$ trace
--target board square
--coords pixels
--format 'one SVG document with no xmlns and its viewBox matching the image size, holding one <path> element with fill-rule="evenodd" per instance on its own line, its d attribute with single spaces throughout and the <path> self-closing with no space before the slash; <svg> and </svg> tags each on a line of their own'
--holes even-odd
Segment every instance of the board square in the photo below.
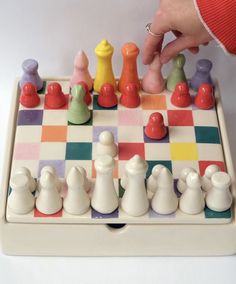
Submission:
<svg viewBox="0 0 236 284">
<path fill-rule="evenodd" d="M 41 141 L 44 142 L 66 142 L 67 140 L 67 127 L 65 126 L 42 126 L 42 132 Z"/>
<path fill-rule="evenodd" d="M 158 140 L 156 139 L 152 139 L 148 137 L 145 133 L 145 127 L 143 127 L 143 132 L 144 142 L 147 143 L 169 143 L 169 132 L 168 127 L 166 127 L 167 131 L 167 135 L 162 139 Z"/>
<path fill-rule="evenodd" d="M 145 159 L 148 160 L 171 160 L 170 151 L 170 144 L 168 143 L 158 143 L 160 144 L 152 143 L 145 143 Z"/>
<path fill-rule="evenodd" d="M 96 126 L 117 126 L 118 124 L 118 115 L 117 111 L 107 110 L 94 110 L 93 113 L 93 125 Z"/>
<path fill-rule="evenodd" d="M 18 141 L 18 143 L 31 143 L 35 142 L 35 143 L 40 141 L 41 139 L 42 126 L 38 125 L 40 126 L 26 126 L 28 127 L 22 126 L 18 126 L 16 132 L 16 141 Z M 31 135 L 28 134 L 30 133 Z"/>
<path fill-rule="evenodd" d="M 169 110 L 167 111 L 168 117 L 168 122 L 169 126 L 193 126 L 193 120 L 192 111 L 188 110 Z"/>
<path fill-rule="evenodd" d="M 142 94 L 141 97 L 141 105 L 143 110 L 166 110 L 167 106 L 166 103 L 166 99 L 165 95 L 152 95 Z"/>
<path fill-rule="evenodd" d="M 226 170 L 224 162 L 220 161 L 200 161 L 198 162 L 199 164 L 200 175 L 203 176 L 205 172 L 205 170 L 208 166 L 213 164 L 218 166 L 219 167 L 221 171 L 225 171 Z"/>
<path fill-rule="evenodd" d="M 62 142 L 53 142 L 55 143 L 49 142 L 41 142 L 40 149 L 40 159 L 43 160 L 61 160 L 65 159 L 66 145 L 66 143 Z"/>
<path fill-rule="evenodd" d="M 217 127 L 212 127 L 206 126 L 208 127 L 202 126 L 195 126 L 196 142 L 199 143 L 205 143 L 216 144 L 220 144 L 220 140 L 219 131 Z"/>
<path fill-rule="evenodd" d="M 197 145 L 194 143 L 170 143 L 171 159 L 175 161 L 176 160 L 187 160 L 185 161 L 192 160 L 198 160 L 198 152 Z"/>
<path fill-rule="evenodd" d="M 143 143 L 144 138 L 143 137 L 143 132 L 141 127 L 137 126 L 119 126 L 118 131 L 118 141 L 122 143 L 128 142 L 129 143 Z"/>
<path fill-rule="evenodd" d="M 60 108 L 56 109 L 57 110 L 67 110 L 68 108 L 70 96 L 69 95 L 65 95 L 66 100 L 66 104 L 64 105 Z M 52 108 L 51 108 L 45 104 L 45 100 L 44 103 L 44 109 L 49 110 L 51 109 L 56 110 Z"/>
<path fill-rule="evenodd" d="M 186 126 L 184 127 L 174 127 L 170 126 L 169 129 L 169 141 L 172 143 L 188 142 L 192 142 L 192 143 L 196 142 L 195 132 L 193 127 Z"/>
<path fill-rule="evenodd" d="M 198 156 L 199 160 L 206 160 L 219 161 L 223 161 L 224 159 L 223 153 L 222 150 L 222 146 L 219 144 L 214 144 L 198 143 L 197 145 L 196 143 L 198 150 Z"/>
<path fill-rule="evenodd" d="M 98 96 L 100 95 L 93 95 L 93 110 L 117 110 L 117 106 L 116 106 L 109 108 L 105 108 L 99 105 L 98 102 Z"/>
<path fill-rule="evenodd" d="M 67 142 L 92 142 L 93 136 L 93 128 L 92 126 L 82 125 L 69 125 L 67 128 Z"/>
<path fill-rule="evenodd" d="M 67 125 L 67 120 L 66 111 L 64 110 L 44 110 L 43 119 L 43 125 L 58 125 L 62 126 L 63 125 Z"/>
<path fill-rule="evenodd" d="M 218 123 L 216 112 L 213 110 L 197 110 L 192 113 L 193 116 L 194 126 L 216 126 Z"/>
<path fill-rule="evenodd" d="M 91 160 L 92 158 L 92 143 L 87 143 L 81 142 L 75 143 L 77 142 L 70 142 L 66 144 L 66 160 Z"/>
<path fill-rule="evenodd" d="M 120 126 L 124 126 L 137 125 L 143 125 L 143 115 L 141 110 L 134 110 L 130 109 L 128 110 L 119 110 L 118 115 L 118 122 Z"/>
<path fill-rule="evenodd" d="M 16 143 L 14 149 L 13 158 L 16 160 L 38 160 L 40 155 L 40 143 Z"/>
<path fill-rule="evenodd" d="M 20 110 L 18 116 L 18 125 L 40 125 L 42 124 L 43 116 L 43 110 Z"/>
<path fill-rule="evenodd" d="M 163 165 L 164 166 L 169 169 L 170 172 L 172 172 L 172 163 L 171 161 L 157 160 L 149 160 L 147 161 L 148 165 L 148 170 L 146 176 L 147 178 L 151 175 L 153 167 L 159 164 Z"/>
<path fill-rule="evenodd" d="M 210 209 L 206 206 L 204 210 L 205 216 L 207 218 L 213 219 L 211 218 L 220 219 L 227 219 L 231 218 L 231 210 L 229 209 L 225 211 L 221 212 L 217 212 Z"/>
<path fill-rule="evenodd" d="M 59 177 L 64 178 L 65 176 L 65 160 L 40 160 L 39 163 L 37 175 L 37 177 L 40 177 L 40 173 L 43 167 L 48 166 L 53 166 L 51 167 L 55 168 L 56 172 Z"/>
<path fill-rule="evenodd" d="M 134 155 L 138 154 L 139 155 L 143 158 L 145 158 L 144 144 L 142 143 L 119 143 L 118 146 L 118 155 L 120 160 L 127 160 L 131 159 Z"/>
<path fill-rule="evenodd" d="M 101 132 L 105 131 L 109 131 L 114 135 L 114 139 L 117 144 L 118 139 L 117 141 L 117 137 L 118 135 L 117 132 L 118 132 L 117 127 L 107 126 L 109 127 L 101 126 L 94 126 L 93 129 L 93 142 L 98 142 L 99 140 L 99 136 L 101 133 Z"/>
</svg>

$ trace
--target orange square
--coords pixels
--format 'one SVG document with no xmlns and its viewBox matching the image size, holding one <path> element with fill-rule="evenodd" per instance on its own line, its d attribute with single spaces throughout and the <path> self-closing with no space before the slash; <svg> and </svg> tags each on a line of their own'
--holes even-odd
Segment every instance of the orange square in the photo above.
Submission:
<svg viewBox="0 0 236 284">
<path fill-rule="evenodd" d="M 166 99 L 165 95 L 157 95 L 153 94 L 155 95 L 142 95 L 141 97 L 141 101 L 142 109 L 147 110 L 167 110 Z"/>
<path fill-rule="evenodd" d="M 42 132 L 41 141 L 44 142 L 66 142 L 67 140 L 67 126 L 43 126 L 42 128 Z"/>
<path fill-rule="evenodd" d="M 116 178 L 117 180 L 118 176 L 118 160 L 115 160 L 115 164 L 113 172 L 113 178 Z M 92 178 L 96 178 L 96 172 L 94 164 L 95 161 L 93 159 L 92 164 Z"/>
</svg>

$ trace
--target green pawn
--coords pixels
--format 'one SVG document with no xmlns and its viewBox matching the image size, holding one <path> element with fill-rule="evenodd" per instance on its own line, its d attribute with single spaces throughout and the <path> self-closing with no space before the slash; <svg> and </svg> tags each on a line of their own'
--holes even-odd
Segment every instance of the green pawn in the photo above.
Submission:
<svg viewBox="0 0 236 284">
<path fill-rule="evenodd" d="M 184 71 L 184 67 L 186 60 L 184 55 L 182 54 L 178 54 L 173 60 L 173 66 L 169 76 L 168 75 L 167 82 L 167 88 L 168 90 L 173 92 L 174 91 L 177 84 L 183 82 L 187 82 L 187 80 Z"/>
<path fill-rule="evenodd" d="M 68 121 L 73 124 L 83 124 L 87 122 L 90 118 L 90 111 L 87 106 L 87 105 L 84 101 L 85 92 L 84 88 L 80 85 L 74 85 L 72 89 L 72 100 L 68 110 Z"/>
</svg>

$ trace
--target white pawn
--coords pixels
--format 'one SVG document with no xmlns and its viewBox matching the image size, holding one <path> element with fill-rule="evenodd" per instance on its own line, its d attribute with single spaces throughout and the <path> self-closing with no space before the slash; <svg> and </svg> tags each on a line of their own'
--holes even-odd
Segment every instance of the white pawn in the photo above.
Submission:
<svg viewBox="0 0 236 284">
<path fill-rule="evenodd" d="M 62 199 L 59 194 L 56 184 L 55 176 L 51 173 L 47 171 L 45 171 L 40 178 L 40 182 L 41 188 L 39 195 L 36 200 L 36 208 L 41 212 L 44 214 L 53 214 L 61 210 L 62 206 Z"/>
<path fill-rule="evenodd" d="M 87 173 L 85 169 L 83 167 L 79 166 L 77 166 L 77 168 L 82 175 L 83 177 L 84 187 L 87 193 L 90 189 L 91 187 L 91 184 L 87 177 Z"/>
<path fill-rule="evenodd" d="M 156 192 L 157 188 L 157 183 L 158 177 L 160 173 L 160 172 L 164 167 L 163 165 L 159 164 L 155 166 L 154 166 L 152 170 L 152 172 L 148 179 L 147 180 L 147 190 L 149 190 L 154 193 Z"/>
<path fill-rule="evenodd" d="M 212 175 L 211 181 L 212 183 L 212 188 L 208 191 L 206 199 L 206 203 L 207 207 L 214 211 L 221 212 L 228 210 L 231 206 L 232 202 L 232 195 L 229 189 L 231 182 L 230 176 L 227 173 L 223 172 L 217 172 Z"/>
<path fill-rule="evenodd" d="M 147 163 L 139 155 L 135 155 L 127 162 L 126 166 L 126 170 L 128 177 L 128 181 L 126 189 L 121 202 L 122 209 L 129 215 L 134 217 L 143 215 L 147 212 L 149 207 L 149 203 L 145 186 L 145 178 L 148 167 Z"/>
<path fill-rule="evenodd" d="M 84 178 L 80 171 L 76 167 L 72 167 L 67 177 L 67 180 L 68 190 L 63 202 L 63 206 L 64 210 L 70 214 L 77 215 L 81 215 L 88 211 L 88 210 L 90 206 L 90 200 L 87 193 L 86 194 L 84 183 Z"/>
<path fill-rule="evenodd" d="M 114 158 L 117 154 L 117 146 L 114 141 L 114 137 L 112 133 L 109 131 L 104 131 L 100 133 L 99 137 L 99 141 L 97 144 L 96 151 L 97 149 L 97 155 L 99 156 L 104 155 L 108 155 Z"/>
<path fill-rule="evenodd" d="M 101 156 L 96 160 L 94 165 L 96 170 L 96 176 L 95 187 L 92 196 L 91 202 L 91 206 L 97 211 L 103 214 L 107 214 L 111 213 L 118 208 L 119 202 L 119 201 L 115 188 L 113 180 L 113 176 L 114 160 L 111 156 L 107 155 L 103 155 L 105 156 Z"/>
<path fill-rule="evenodd" d="M 188 167 L 190 168 L 185 168 L 181 171 L 180 176 L 177 182 L 177 188 L 180 193 L 183 193 L 186 189 L 187 188 L 186 179 L 189 173 L 192 172 L 196 172 L 196 170 L 192 168 Z"/>
<path fill-rule="evenodd" d="M 220 170 L 220 169 L 217 165 L 211 164 L 213 165 L 209 165 L 205 170 L 205 172 L 202 178 L 202 189 L 207 192 L 211 189 L 212 185 L 211 179 L 214 173 L 219 172 Z"/>
<path fill-rule="evenodd" d="M 51 166 L 45 166 L 41 169 L 40 176 L 41 176 L 46 172 L 50 172 L 54 177 L 55 179 L 56 187 L 60 193 L 62 185 L 62 184 L 57 175 L 55 168 Z M 39 189 L 38 187 L 39 191 L 41 189 L 41 185 L 39 180 Z"/>
<path fill-rule="evenodd" d="M 187 187 L 183 194 L 181 195 L 179 203 L 179 207 L 184 213 L 189 214 L 198 214 L 202 212 L 205 206 L 204 196 L 202 191 L 201 188 L 201 180 L 199 175 L 195 172 L 190 172 L 187 177 L 186 182 L 187 183 Z"/>
<path fill-rule="evenodd" d="M 156 212 L 160 214 L 169 214 L 173 213 L 177 210 L 178 206 L 178 199 L 174 191 L 174 187 L 172 174 L 170 172 L 167 168 L 163 167 L 160 171 L 159 176 L 157 182 L 157 189 L 152 199 L 151 204 L 152 209 Z"/>
<path fill-rule="evenodd" d="M 34 192 L 36 188 L 36 183 L 34 179 L 31 174 L 30 170 L 28 168 L 24 167 L 22 167 L 18 168 L 15 172 L 15 174 L 23 174 L 27 176 L 29 180 L 29 188 L 31 192 Z"/>
<path fill-rule="evenodd" d="M 8 198 L 8 206 L 11 211 L 16 214 L 26 214 L 33 210 L 35 202 L 35 201 L 34 197 L 30 191 L 29 182 L 29 181 L 28 177 L 24 174 L 16 174 L 11 178 L 10 182 L 10 186 L 12 190 L 10 195 Z"/>
</svg>

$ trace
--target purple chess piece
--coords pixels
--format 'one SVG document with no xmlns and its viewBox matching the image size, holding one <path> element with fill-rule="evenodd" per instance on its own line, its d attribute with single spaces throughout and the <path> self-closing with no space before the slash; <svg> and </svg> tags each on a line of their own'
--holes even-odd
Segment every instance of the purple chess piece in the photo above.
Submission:
<svg viewBox="0 0 236 284">
<path fill-rule="evenodd" d="M 23 87 L 25 83 L 29 83 L 29 82 L 33 84 L 37 87 L 37 90 L 41 90 L 43 87 L 43 81 L 40 77 L 38 73 L 38 63 L 36 60 L 32 59 L 26 59 L 22 64 L 22 68 L 24 72 L 22 77 L 20 81 L 20 85 L 21 89 Z"/>
<path fill-rule="evenodd" d="M 193 90 L 197 91 L 199 88 L 203 83 L 207 83 L 213 85 L 213 82 L 211 77 L 210 72 L 212 68 L 212 63 L 210 60 L 204 59 L 202 59 L 198 61 L 196 67 L 196 72 L 192 78 L 190 82 L 190 86 Z"/>
</svg>

